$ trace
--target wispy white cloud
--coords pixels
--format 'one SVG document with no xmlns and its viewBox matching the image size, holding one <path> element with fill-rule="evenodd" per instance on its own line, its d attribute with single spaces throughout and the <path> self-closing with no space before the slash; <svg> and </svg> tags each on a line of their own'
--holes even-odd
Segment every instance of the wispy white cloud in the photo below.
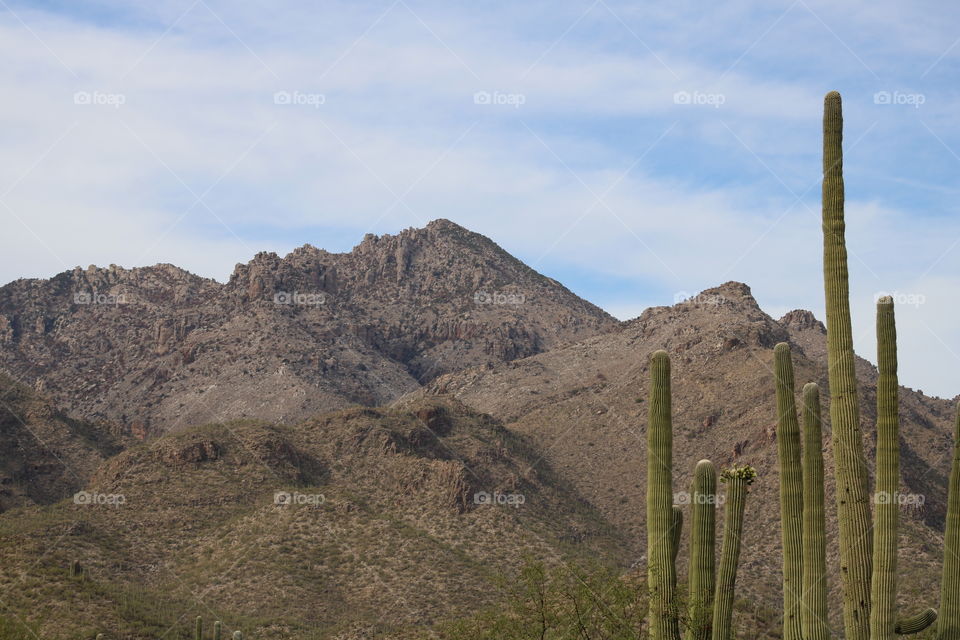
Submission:
<svg viewBox="0 0 960 640">
<path fill-rule="evenodd" d="M 16 63 L 0 68 L 5 99 L 0 105 L 0 212 L 6 223 L 0 280 L 51 274 L 73 265 L 172 262 L 220 280 L 256 249 L 284 251 L 305 242 L 343 251 L 366 231 L 389 232 L 444 216 L 486 234 L 543 271 L 562 274 L 577 291 L 623 316 L 730 279 L 747 281 L 767 309 L 822 308 L 819 268 L 819 109 L 826 89 L 844 90 L 851 253 L 857 327 L 869 337 L 874 292 L 892 290 L 924 294 L 926 303 L 902 311 L 903 380 L 930 392 L 953 396 L 951 352 L 960 352 L 960 336 L 948 320 L 959 309 L 949 294 L 960 265 L 954 179 L 960 160 L 956 93 L 949 89 L 960 58 L 956 10 L 918 3 L 735 2 L 713 7 L 615 2 L 503 3 L 475 7 L 409 0 L 339 3 L 176 1 L 157 3 L 99 1 L 42 10 L 14 2 L 0 17 L 0 54 Z M 874 93 L 904 96 L 922 96 L 923 104 L 875 104 Z M 275 93 L 286 92 L 292 104 L 276 104 Z M 77 91 L 94 104 L 76 104 Z"/>
</svg>

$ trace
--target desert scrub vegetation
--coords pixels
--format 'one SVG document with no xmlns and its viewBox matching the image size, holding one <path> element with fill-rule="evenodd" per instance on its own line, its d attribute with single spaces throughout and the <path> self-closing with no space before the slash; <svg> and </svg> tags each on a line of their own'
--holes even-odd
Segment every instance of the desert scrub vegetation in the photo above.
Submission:
<svg viewBox="0 0 960 640">
<path fill-rule="evenodd" d="M 549 565 L 528 556 L 513 575 L 501 574 L 496 581 L 498 598 L 497 604 L 484 608 L 469 618 L 441 625 L 437 635 L 444 640 L 644 640 L 648 638 L 648 593 L 645 578 L 637 571 L 626 572 L 595 564 Z M 779 636 L 780 615 L 776 611 L 738 598 L 733 609 L 741 630 L 737 638 L 772 639 Z M 681 596 L 677 602 L 679 629 L 686 634 L 695 631 L 686 613 L 689 603 Z M 681 584 L 678 593 L 686 593 L 685 584 Z"/>
<path fill-rule="evenodd" d="M 545 640 L 604 638 L 611 640 L 625 640 L 645 637 L 644 625 L 647 615 L 646 594 L 642 584 L 630 576 L 621 576 L 617 571 L 602 567 L 579 568 L 570 566 L 550 567 L 529 557 L 513 577 L 502 576 L 497 580 L 500 602 L 479 612 L 473 617 L 445 625 L 439 633 L 443 639 L 482 640 L 516 640 L 541 637 Z"/>
</svg>

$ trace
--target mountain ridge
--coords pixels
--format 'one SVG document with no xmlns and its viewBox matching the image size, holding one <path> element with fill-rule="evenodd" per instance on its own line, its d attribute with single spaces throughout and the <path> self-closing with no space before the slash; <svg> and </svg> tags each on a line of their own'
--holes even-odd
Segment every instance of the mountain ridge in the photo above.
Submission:
<svg viewBox="0 0 960 640">
<path fill-rule="evenodd" d="M 367 236 L 349 252 L 335 254 L 305 244 L 282 257 L 267 251 L 237 265 L 226 284 L 201 277 L 169 264 L 125 269 L 116 266 L 77 268 L 46 279 L 17 280 L 0 288 L 0 365 L 18 379 L 40 385 L 64 407 L 80 418 L 123 425 L 139 436 L 211 420 L 250 417 L 288 422 L 352 404 L 378 405 L 389 402 L 439 374 L 477 364 L 518 358 L 615 327 L 618 321 L 553 280 L 535 272 L 487 238 L 443 219 L 419 229 L 407 229 L 395 235 Z"/>
</svg>

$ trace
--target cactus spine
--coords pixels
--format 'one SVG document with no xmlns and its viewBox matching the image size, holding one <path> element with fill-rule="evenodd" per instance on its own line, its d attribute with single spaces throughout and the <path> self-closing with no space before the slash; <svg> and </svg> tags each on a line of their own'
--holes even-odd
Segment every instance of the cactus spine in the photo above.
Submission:
<svg viewBox="0 0 960 640">
<path fill-rule="evenodd" d="M 712 640 L 732 640 L 731 628 L 736 574 L 740 555 L 746 497 L 750 485 L 756 476 L 756 472 L 752 467 L 744 466 L 725 470 L 720 478 L 727 484 L 724 529 L 721 558 L 718 572 L 713 617 Z"/>
<path fill-rule="evenodd" d="M 945 537 L 944 562 L 941 589 L 941 600 L 937 631 L 937 640 L 960 640 L 960 406 L 958 404 L 955 429 L 954 454 L 949 482 Z"/>
<path fill-rule="evenodd" d="M 716 505 L 717 479 L 715 467 L 709 460 L 702 460 L 696 465 L 691 495 L 692 514 L 691 521 L 690 557 L 688 574 L 689 590 L 689 623 L 685 640 L 710 640 L 711 636 L 713 603 L 716 584 Z"/>
<path fill-rule="evenodd" d="M 830 635 L 827 604 L 825 517 L 821 411 L 818 384 L 808 382 L 803 389 L 803 448 L 802 452 L 803 498 L 803 595 L 801 611 L 801 626 L 803 640 L 827 640 Z"/>
<path fill-rule="evenodd" d="M 784 603 L 783 640 L 801 640 L 800 600 L 802 592 L 803 514 L 803 486 L 800 435 L 794 393 L 794 376 L 789 345 L 781 342 L 774 348 L 774 360 L 778 417 L 777 424 L 777 445 L 780 468 L 781 533 L 783 549 L 783 599 Z"/>
<path fill-rule="evenodd" d="M 651 374 L 650 399 L 648 412 L 647 521 L 648 547 L 647 545 L 650 633 L 650 640 L 679 640 L 679 626 L 674 598 L 676 579 L 673 546 L 672 445 L 672 428 L 670 374 L 670 360 L 666 352 L 658 350 L 650 359 Z"/>
<path fill-rule="evenodd" d="M 845 246 L 844 189 L 842 170 L 842 110 L 840 93 L 830 91 L 824 99 L 823 136 L 822 224 L 824 247 L 824 273 L 828 354 L 828 368 L 831 402 L 832 446 L 834 454 L 845 634 L 845 640 L 867 640 L 869 635 L 871 575 L 871 517 L 858 404 L 850 312 L 847 255 Z"/>
<path fill-rule="evenodd" d="M 899 513 L 898 495 L 900 482 L 899 461 L 899 430 L 897 390 L 898 386 L 895 319 L 892 297 L 882 297 L 877 304 L 877 344 L 878 354 L 876 471 L 875 518 L 870 628 L 872 640 L 890 640 L 895 636 L 897 582 L 896 578 Z"/>
</svg>

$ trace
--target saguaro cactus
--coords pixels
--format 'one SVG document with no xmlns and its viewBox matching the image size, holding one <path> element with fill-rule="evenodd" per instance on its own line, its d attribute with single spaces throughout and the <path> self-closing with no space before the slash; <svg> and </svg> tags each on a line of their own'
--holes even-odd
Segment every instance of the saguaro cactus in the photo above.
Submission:
<svg viewBox="0 0 960 640">
<path fill-rule="evenodd" d="M 867 640 L 869 634 L 872 557 L 871 516 L 859 413 L 849 300 L 847 254 L 845 245 L 844 192 L 842 169 L 842 110 L 840 93 L 830 92 L 825 96 L 823 122 L 823 159 L 822 220 L 824 251 L 824 274 L 828 352 L 828 368 L 831 403 L 832 445 L 835 463 L 836 498 L 839 527 L 840 554 L 844 609 L 845 640 Z"/>
<path fill-rule="evenodd" d="M 740 553 L 744 514 L 748 488 L 756 476 L 756 471 L 748 465 L 725 470 L 720 478 L 727 484 L 724 529 L 721 557 L 717 580 L 713 617 L 712 640 L 732 640 L 731 626 L 736 576 Z"/>
<path fill-rule="evenodd" d="M 890 640 L 894 638 L 896 625 L 897 559 L 899 508 L 898 496 L 900 483 L 899 456 L 898 381 L 897 372 L 896 334 L 893 301 L 891 297 L 882 297 L 877 304 L 877 341 L 878 359 L 877 402 L 877 433 L 874 540 L 870 630 L 872 640 Z"/>
<path fill-rule="evenodd" d="M 784 640 L 799 640 L 801 636 L 801 615 L 803 534 L 803 487 L 800 434 L 794 395 L 794 376 L 790 348 L 787 343 L 778 343 L 774 350 L 774 367 L 778 415 L 777 426 L 777 443 L 780 473 L 781 533 L 783 549 L 783 600 L 784 604 L 783 633 Z"/>
<path fill-rule="evenodd" d="M 221 628 L 222 626 L 220 621 L 214 621 L 214 640 L 221 640 Z"/>
<path fill-rule="evenodd" d="M 948 491 L 948 506 L 944 544 L 944 562 L 941 589 L 941 600 L 937 630 L 938 640 L 960 640 L 960 406 L 958 404 L 955 429 L 954 453 Z"/>
<path fill-rule="evenodd" d="M 195 640 L 202 640 L 202 617 L 197 615 L 195 623 Z"/>
<path fill-rule="evenodd" d="M 688 607 L 689 625 L 685 636 L 686 640 L 709 640 L 711 636 L 714 596 L 716 585 L 716 507 L 717 479 L 715 467 L 710 460 L 700 460 L 696 466 L 691 494 L 691 534 L 688 578 L 689 586 L 689 602 Z"/>
<path fill-rule="evenodd" d="M 824 464 L 823 460 L 821 411 L 818 384 L 808 382 L 803 389 L 803 449 L 802 454 L 803 474 L 803 595 L 801 611 L 802 636 L 804 640 L 827 640 L 829 635 L 827 599 L 824 488 Z"/>
<path fill-rule="evenodd" d="M 650 633 L 650 640 L 679 640 L 679 626 L 674 598 L 676 579 L 675 565 L 673 561 L 672 430 L 672 419 L 669 357 L 665 351 L 656 351 L 650 359 L 651 378 L 648 415 L 647 518 L 648 546 L 647 544 Z"/>
</svg>

